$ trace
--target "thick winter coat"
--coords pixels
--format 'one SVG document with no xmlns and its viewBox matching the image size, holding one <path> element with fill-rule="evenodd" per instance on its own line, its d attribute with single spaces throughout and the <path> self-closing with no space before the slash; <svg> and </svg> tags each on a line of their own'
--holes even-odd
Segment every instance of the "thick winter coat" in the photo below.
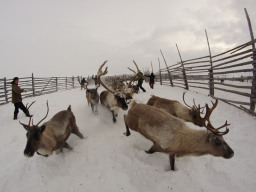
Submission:
<svg viewBox="0 0 256 192">
<path fill-rule="evenodd" d="M 17 103 L 22 102 L 22 98 L 21 93 L 25 91 L 25 90 L 20 88 L 17 84 L 13 83 L 12 84 L 12 103 Z"/>
</svg>

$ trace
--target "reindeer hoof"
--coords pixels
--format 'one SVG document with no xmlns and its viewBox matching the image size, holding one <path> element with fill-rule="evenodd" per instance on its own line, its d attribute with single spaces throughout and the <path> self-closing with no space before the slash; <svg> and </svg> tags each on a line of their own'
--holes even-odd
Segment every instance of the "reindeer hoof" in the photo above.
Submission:
<svg viewBox="0 0 256 192">
<path fill-rule="evenodd" d="M 127 133 L 122 133 L 126 136 L 129 136 L 131 134 L 129 133 L 125 132 Z"/>
</svg>

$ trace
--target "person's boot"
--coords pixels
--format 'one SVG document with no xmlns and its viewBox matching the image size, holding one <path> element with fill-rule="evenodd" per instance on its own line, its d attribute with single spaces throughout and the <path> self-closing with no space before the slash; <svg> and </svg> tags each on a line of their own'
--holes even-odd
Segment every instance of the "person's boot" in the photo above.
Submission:
<svg viewBox="0 0 256 192">
<path fill-rule="evenodd" d="M 17 114 L 14 114 L 14 120 L 17 120 Z"/>
</svg>

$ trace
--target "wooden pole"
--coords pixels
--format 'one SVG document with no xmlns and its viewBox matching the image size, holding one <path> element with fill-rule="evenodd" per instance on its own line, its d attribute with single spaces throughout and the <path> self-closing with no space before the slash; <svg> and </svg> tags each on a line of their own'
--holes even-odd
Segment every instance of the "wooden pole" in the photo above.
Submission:
<svg viewBox="0 0 256 192">
<path fill-rule="evenodd" d="M 33 72 L 32 75 L 32 88 L 33 96 L 35 96 L 35 90 L 34 79 Z"/>
<path fill-rule="evenodd" d="M 252 59 L 253 61 L 252 66 L 253 64 L 253 77 L 251 90 L 251 94 L 252 94 L 254 98 L 251 97 L 250 100 L 250 110 L 255 111 L 256 99 L 256 54 L 255 43 L 252 43 L 252 47 L 253 55 Z M 249 16 L 247 12 L 246 8 L 244 8 L 247 20 L 251 38 L 252 42 L 254 40 L 254 36 L 251 23 Z"/>
<path fill-rule="evenodd" d="M 214 96 L 214 83 L 213 70 L 212 59 L 210 46 L 207 33 L 206 29 L 205 28 L 205 32 L 207 40 L 207 41 L 209 52 L 210 65 L 209 74 L 209 85 L 210 95 L 213 96 Z"/>
<path fill-rule="evenodd" d="M 8 99 L 7 90 L 7 86 L 6 77 L 4 77 L 4 87 L 5 97 L 6 103 L 8 103 Z"/>
<path fill-rule="evenodd" d="M 56 93 L 58 90 L 58 78 L 56 76 Z"/>
<path fill-rule="evenodd" d="M 161 73 L 160 64 L 160 60 L 158 56 L 159 66 L 159 71 L 160 81 L 160 85 L 162 85 L 162 80 Z"/>
<path fill-rule="evenodd" d="M 67 89 L 67 76 L 65 79 L 66 91 Z"/>
<path fill-rule="evenodd" d="M 171 86 L 173 87 L 174 86 L 173 83 L 172 79 L 171 74 L 168 68 L 167 63 L 161 50 L 160 48 L 160 50 L 161 54 L 164 60 L 166 67 L 166 68 L 168 72 L 169 77 Z"/>
<path fill-rule="evenodd" d="M 188 84 L 187 78 L 185 70 L 183 61 L 178 47 L 177 44 L 176 45 L 179 55 L 181 62 L 182 68 L 183 76 L 185 87 L 185 89 L 189 90 L 187 89 L 189 89 Z"/>
<path fill-rule="evenodd" d="M 152 72 L 153 74 L 153 69 L 152 60 L 151 63 Z"/>
</svg>

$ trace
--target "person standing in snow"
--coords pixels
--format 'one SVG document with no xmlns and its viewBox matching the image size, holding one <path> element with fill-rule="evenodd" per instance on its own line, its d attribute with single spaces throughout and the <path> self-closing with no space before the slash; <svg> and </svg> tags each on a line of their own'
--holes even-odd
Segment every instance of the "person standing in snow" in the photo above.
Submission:
<svg viewBox="0 0 256 192">
<path fill-rule="evenodd" d="M 87 83 L 88 85 L 88 83 L 85 79 L 84 77 L 81 81 L 81 91 L 83 87 L 85 90 L 85 83 Z"/>
<path fill-rule="evenodd" d="M 138 88 L 140 88 L 143 92 L 147 92 L 146 91 L 142 86 L 144 80 L 144 76 L 142 72 L 140 70 L 137 76 L 138 84 L 137 83 Z"/>
<path fill-rule="evenodd" d="M 153 89 L 154 85 L 154 83 L 155 75 L 153 73 L 152 71 L 151 75 L 143 75 L 150 78 L 149 84 L 152 89 Z"/>
<path fill-rule="evenodd" d="M 12 103 L 13 103 L 15 107 L 14 116 L 14 120 L 16 120 L 19 112 L 19 108 L 20 109 L 24 112 L 27 117 L 32 117 L 29 113 L 29 112 L 22 102 L 22 98 L 21 94 L 22 92 L 26 92 L 26 89 L 22 89 L 18 86 L 19 80 L 19 78 L 18 77 L 14 77 L 12 83 L 11 81 L 12 85 Z"/>
</svg>

